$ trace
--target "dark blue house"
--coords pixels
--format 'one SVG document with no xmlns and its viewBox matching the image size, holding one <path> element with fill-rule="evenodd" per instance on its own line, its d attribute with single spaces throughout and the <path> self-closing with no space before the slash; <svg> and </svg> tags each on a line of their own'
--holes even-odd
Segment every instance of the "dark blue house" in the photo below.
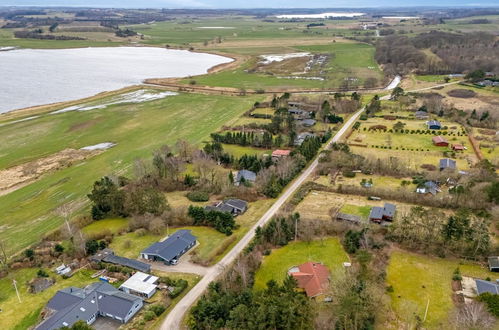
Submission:
<svg viewBox="0 0 499 330">
<path fill-rule="evenodd" d="M 181 229 L 171 235 L 164 241 L 155 243 L 141 252 L 141 258 L 152 261 L 162 261 L 166 264 L 175 264 L 181 256 L 193 247 L 196 243 L 196 237 L 192 235 L 190 230 Z"/>
<path fill-rule="evenodd" d="M 428 128 L 429 129 L 433 130 L 437 130 L 441 129 L 441 123 L 439 121 L 433 120 L 431 120 L 427 122 Z"/>
</svg>

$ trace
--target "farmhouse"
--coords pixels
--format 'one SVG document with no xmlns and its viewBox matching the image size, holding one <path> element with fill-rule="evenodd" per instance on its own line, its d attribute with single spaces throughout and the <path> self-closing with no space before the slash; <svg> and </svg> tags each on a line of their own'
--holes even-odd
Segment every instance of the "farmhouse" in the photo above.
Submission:
<svg viewBox="0 0 499 330">
<path fill-rule="evenodd" d="M 436 146 L 440 146 L 447 147 L 449 145 L 448 141 L 443 138 L 444 137 L 438 136 L 436 136 L 432 138 L 433 144 Z"/>
<path fill-rule="evenodd" d="M 151 269 L 150 265 L 139 261 L 118 256 L 115 255 L 113 250 L 107 248 L 100 251 L 91 257 L 90 260 L 96 262 L 102 262 L 114 264 L 123 266 L 131 268 L 142 272 L 149 273 Z"/>
<path fill-rule="evenodd" d="M 35 329 L 40 330 L 49 330 L 58 329 L 64 327 L 70 327 L 79 320 L 83 320 L 89 325 L 95 322 L 98 316 L 103 316 L 120 321 L 122 323 L 126 323 L 143 307 L 143 302 L 141 298 L 120 291 L 107 283 L 99 282 L 91 284 L 83 289 L 72 287 L 66 288 L 58 291 L 45 307 L 46 317 Z"/>
<path fill-rule="evenodd" d="M 256 181 L 256 173 L 248 170 L 243 169 L 243 170 L 238 171 L 236 176 L 234 184 L 238 187 L 241 183 L 250 182 L 252 183 Z"/>
<path fill-rule="evenodd" d="M 155 243 L 141 252 L 141 258 L 152 261 L 163 261 L 166 265 L 176 264 L 179 258 L 189 250 L 196 244 L 196 237 L 192 235 L 190 230 L 181 229 L 171 235 L 164 241 Z"/>
<path fill-rule="evenodd" d="M 457 151 L 461 151 L 465 150 L 464 146 L 461 144 L 452 144 L 451 146 L 452 150 Z"/>
<path fill-rule="evenodd" d="M 304 141 L 308 138 L 314 137 L 315 136 L 313 133 L 306 132 L 298 134 L 294 141 L 294 145 L 297 146 L 298 146 L 302 145 Z"/>
<path fill-rule="evenodd" d="M 234 215 L 238 215 L 242 214 L 246 211 L 248 207 L 248 203 L 246 201 L 238 199 L 229 199 L 222 202 L 219 202 L 215 205 L 210 205 L 205 207 L 205 210 L 208 211 L 213 210 L 217 211 L 230 213 Z"/>
<path fill-rule="evenodd" d="M 439 167 L 440 171 L 447 169 L 455 170 L 456 168 L 456 161 L 448 158 L 444 158 L 446 159 L 440 159 L 439 163 Z"/>
<path fill-rule="evenodd" d="M 441 129 L 441 125 L 439 121 L 433 120 L 431 120 L 427 122 L 428 129 L 437 130 Z"/>
<path fill-rule="evenodd" d="M 429 114 L 425 111 L 416 111 L 414 114 L 415 118 L 421 120 L 427 119 L 429 118 Z"/>
<path fill-rule="evenodd" d="M 393 204 L 389 203 L 385 203 L 384 207 L 372 207 L 369 216 L 369 220 L 377 223 L 381 223 L 384 220 L 388 221 L 392 221 L 396 210 L 396 206 Z"/>
<path fill-rule="evenodd" d="M 325 294 L 327 292 L 329 285 L 329 271 L 326 266 L 320 263 L 310 262 L 303 263 L 304 264 L 290 268 L 287 274 L 291 276 L 297 281 L 298 288 L 303 289 L 308 297 L 310 298 Z"/>
<path fill-rule="evenodd" d="M 124 292 L 146 298 L 147 299 L 152 297 L 156 291 L 157 285 L 158 277 L 146 274 L 141 272 L 137 272 L 121 285 L 119 289 Z"/>
<path fill-rule="evenodd" d="M 495 272 L 499 272 L 499 257 L 497 256 L 491 256 L 493 257 L 488 257 L 488 263 L 490 271 Z"/>
<path fill-rule="evenodd" d="M 289 156 L 291 152 L 291 150 L 289 150 L 277 149 L 272 152 L 272 159 L 275 161 L 280 160 L 278 159 L 284 158 Z"/>
</svg>

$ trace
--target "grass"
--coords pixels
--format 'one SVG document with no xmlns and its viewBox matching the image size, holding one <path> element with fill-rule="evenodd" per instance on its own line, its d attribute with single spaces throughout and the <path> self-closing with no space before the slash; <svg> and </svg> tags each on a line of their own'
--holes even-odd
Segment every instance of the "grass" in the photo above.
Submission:
<svg viewBox="0 0 499 330">
<path fill-rule="evenodd" d="M 256 148 L 252 147 L 243 146 L 228 144 L 223 144 L 224 151 L 232 155 L 237 158 L 238 158 L 244 155 L 244 154 L 261 156 L 265 154 L 271 154 L 272 150 Z"/>
<path fill-rule="evenodd" d="M 76 166 L 69 167 L 46 175 L 27 186 L 0 197 L 0 213 L 4 215 L 0 220 L 0 239 L 4 241 L 9 255 L 17 252 L 37 241 L 45 234 L 59 227 L 63 220 L 53 213 L 57 207 L 68 202 L 77 202 L 75 213 L 88 211 L 86 195 L 91 189 L 93 182 L 102 176 L 111 174 L 122 175 L 130 175 L 132 163 L 138 158 L 150 158 L 152 151 L 165 144 L 173 144 L 180 138 L 197 145 L 208 139 L 210 133 L 215 131 L 234 118 L 241 115 L 257 101 L 261 101 L 261 97 L 240 97 L 188 94 L 182 94 L 163 99 L 144 103 L 112 105 L 107 108 L 81 112 L 68 112 L 55 115 L 46 114 L 36 119 L 0 127 L 0 137 L 3 142 L 0 146 L 0 169 L 5 168 L 53 154 L 67 148 L 78 148 L 108 141 L 118 144 L 113 148 Z M 74 129 L 75 126 L 86 125 L 85 129 Z"/>
<path fill-rule="evenodd" d="M 346 204 L 341 208 L 340 212 L 348 214 L 351 214 L 363 217 L 365 219 L 367 219 L 369 215 L 371 208 L 371 206 L 362 206 L 347 204 Z"/>
<path fill-rule="evenodd" d="M 128 220 L 121 218 L 116 218 L 114 219 L 105 219 L 94 222 L 87 226 L 82 229 L 82 232 L 86 235 L 91 237 L 91 236 L 100 234 L 104 232 L 108 232 L 111 234 L 116 234 L 123 230 L 127 228 L 128 224 Z"/>
<path fill-rule="evenodd" d="M 429 329 L 442 329 L 448 327 L 448 315 L 453 308 L 451 283 L 453 271 L 459 266 L 462 275 L 483 278 L 493 275 L 488 270 L 477 265 L 467 263 L 463 264 L 455 260 L 435 258 L 401 251 L 394 251 L 391 255 L 387 271 L 386 286 L 392 286 L 394 290 L 390 295 L 392 307 L 399 318 L 411 328 L 415 326 L 415 314 L 423 319 L 428 299 L 429 305 L 427 319 L 423 326 Z"/>
<path fill-rule="evenodd" d="M 305 242 L 292 242 L 281 248 L 273 250 L 269 256 L 265 256 L 261 265 L 255 275 L 254 289 L 264 289 L 268 280 L 274 280 L 281 282 L 286 278 L 287 272 L 292 266 L 296 266 L 309 261 L 320 262 L 326 265 L 332 274 L 342 269 L 342 263 L 349 261 L 348 256 L 344 250 L 338 238 L 335 237 L 322 240 L 313 241 L 309 243 Z"/>
<path fill-rule="evenodd" d="M 31 279 L 35 278 L 38 268 L 25 268 L 23 269 L 11 271 L 5 278 L 0 279 L 0 309 L 2 309 L 0 321 L 1 325 L 6 329 L 27 329 L 36 324 L 41 310 L 52 296 L 59 290 L 69 286 L 82 287 L 95 281 L 89 276 L 93 273 L 88 270 L 81 270 L 72 277 L 68 279 L 63 279 L 48 270 L 49 276 L 55 276 L 56 280 L 55 284 L 46 290 L 40 293 L 34 294 L 29 293 L 27 284 Z M 17 282 L 22 303 L 19 303 L 12 282 L 14 278 Z"/>
</svg>

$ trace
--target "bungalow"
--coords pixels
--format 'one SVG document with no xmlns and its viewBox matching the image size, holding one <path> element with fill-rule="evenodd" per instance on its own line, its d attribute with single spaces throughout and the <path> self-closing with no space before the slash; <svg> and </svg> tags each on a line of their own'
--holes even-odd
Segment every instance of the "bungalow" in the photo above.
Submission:
<svg viewBox="0 0 499 330">
<path fill-rule="evenodd" d="M 436 146 L 440 146 L 447 147 L 449 144 L 449 142 L 442 137 L 440 136 L 436 136 L 432 138 L 433 144 Z"/>
<path fill-rule="evenodd" d="M 311 138 L 316 136 L 313 133 L 305 132 L 303 133 L 298 134 L 294 141 L 294 145 L 296 146 L 300 146 L 307 138 Z"/>
<path fill-rule="evenodd" d="M 303 263 L 304 264 L 290 268 L 288 271 L 288 275 L 293 277 L 296 280 L 298 288 L 303 289 L 306 294 L 309 298 L 317 297 L 326 293 L 329 287 L 329 272 L 328 268 L 324 265 L 320 263 L 310 262 Z"/>
<path fill-rule="evenodd" d="M 439 167 L 440 171 L 447 169 L 455 170 L 456 168 L 456 161 L 448 158 L 444 158 L 446 159 L 440 159 L 439 163 Z"/>
<path fill-rule="evenodd" d="M 491 272 L 499 272 L 499 257 L 497 256 L 491 256 L 493 257 L 488 257 L 488 261 L 489 269 Z"/>
<path fill-rule="evenodd" d="M 427 122 L 428 129 L 434 130 L 438 130 L 441 129 L 441 125 L 439 121 L 433 120 L 431 120 Z"/>
<path fill-rule="evenodd" d="M 312 119 L 304 119 L 299 121 L 302 126 L 307 127 L 311 127 L 315 125 L 316 124 L 316 120 Z"/>
<path fill-rule="evenodd" d="M 306 119 L 310 118 L 310 112 L 297 108 L 292 108 L 288 110 L 288 113 L 292 115 L 297 119 Z"/>
<path fill-rule="evenodd" d="M 128 322 L 143 306 L 143 302 L 141 298 L 120 291 L 107 283 L 101 282 L 97 282 L 89 285 L 83 289 L 75 287 L 70 287 L 60 290 L 50 299 L 45 308 L 45 319 L 34 328 L 37 330 L 53 330 L 65 327 L 70 327 L 79 320 L 83 320 L 89 325 L 95 322 L 99 316 L 104 316 L 118 321 L 124 324 Z"/>
<path fill-rule="evenodd" d="M 141 272 L 137 272 L 123 283 L 119 288 L 121 291 L 148 299 L 152 297 L 156 291 L 159 278 L 155 276 L 146 274 Z"/>
<path fill-rule="evenodd" d="M 171 235 L 164 241 L 155 243 L 141 252 L 141 258 L 152 261 L 162 261 L 168 265 L 176 264 L 179 258 L 194 246 L 196 243 L 197 238 L 191 234 L 191 230 L 182 229 L 177 231 Z"/>
<path fill-rule="evenodd" d="M 255 172 L 243 169 L 243 170 L 238 171 L 236 176 L 234 180 L 235 182 L 233 183 L 237 186 L 239 186 L 241 183 L 250 182 L 252 183 L 256 181 L 256 174 Z"/>
<path fill-rule="evenodd" d="M 427 119 L 429 118 L 429 114 L 425 111 L 416 111 L 414 114 L 415 118 L 421 120 Z"/>
<path fill-rule="evenodd" d="M 426 181 L 422 186 L 417 188 L 416 191 L 417 193 L 424 194 L 431 193 L 429 194 L 435 195 L 440 191 L 437 183 L 433 181 Z"/>
<path fill-rule="evenodd" d="M 477 292 L 478 296 L 479 295 L 483 293 L 499 294 L 499 285 L 498 281 L 494 282 L 477 279 L 475 280 Z"/>
<path fill-rule="evenodd" d="M 288 157 L 290 155 L 291 151 L 292 150 L 288 150 L 278 149 L 273 151 L 271 156 L 274 161 L 276 161 L 282 158 Z"/>
<path fill-rule="evenodd" d="M 90 260 L 98 263 L 101 262 L 119 265 L 134 269 L 138 271 L 146 273 L 150 273 L 151 269 L 150 265 L 139 261 L 123 257 L 115 255 L 113 250 L 107 248 L 100 251 L 91 257 Z"/>
<path fill-rule="evenodd" d="M 389 203 L 385 203 L 384 207 L 372 207 L 369 216 L 369 220 L 377 223 L 381 223 L 384 220 L 388 221 L 392 221 L 396 211 L 396 206 L 393 204 Z"/>
<path fill-rule="evenodd" d="M 210 210 L 215 210 L 217 211 L 230 213 L 237 216 L 238 215 L 242 214 L 246 211 L 248 207 L 248 203 L 246 201 L 238 199 L 227 199 L 227 200 L 220 202 L 219 202 L 215 205 L 209 205 L 205 207 L 205 210 L 209 211 Z"/>
<path fill-rule="evenodd" d="M 465 147 L 461 144 L 452 144 L 451 146 L 452 150 L 457 151 L 464 151 L 465 149 Z"/>
</svg>

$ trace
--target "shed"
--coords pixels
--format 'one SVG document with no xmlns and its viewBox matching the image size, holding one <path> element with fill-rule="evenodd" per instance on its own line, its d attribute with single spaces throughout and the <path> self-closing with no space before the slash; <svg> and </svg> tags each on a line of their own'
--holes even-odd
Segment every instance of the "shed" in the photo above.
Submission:
<svg viewBox="0 0 499 330">
<path fill-rule="evenodd" d="M 456 168 L 456 161 L 452 159 L 446 158 L 444 159 L 440 159 L 439 163 L 439 167 L 440 171 L 447 169 L 455 170 Z"/>
<path fill-rule="evenodd" d="M 449 144 L 449 142 L 441 136 L 436 136 L 432 138 L 432 141 L 435 146 L 442 146 L 447 147 Z"/>
<path fill-rule="evenodd" d="M 499 257 L 497 256 L 491 256 L 493 257 L 488 257 L 488 263 L 490 271 L 495 272 L 499 272 Z"/>
<path fill-rule="evenodd" d="M 139 261 L 119 256 L 113 255 L 115 254 L 110 254 L 102 260 L 104 262 L 123 266 L 137 270 L 142 272 L 149 273 L 151 269 L 150 265 Z"/>
<path fill-rule="evenodd" d="M 362 221 L 361 217 L 356 215 L 342 213 L 338 213 L 336 217 L 336 219 L 342 221 L 347 221 L 356 224 L 360 224 Z"/>
<path fill-rule="evenodd" d="M 166 264 L 176 263 L 176 261 L 196 244 L 196 237 L 191 234 L 191 230 L 182 229 L 177 231 L 171 235 L 164 241 L 155 243 L 141 252 L 141 258 L 152 261 L 162 261 Z"/>
<path fill-rule="evenodd" d="M 158 277 L 140 272 L 137 272 L 126 281 L 119 287 L 120 290 L 125 292 L 131 294 L 146 298 L 151 298 L 154 294 L 156 292 L 157 286 Z"/>
<path fill-rule="evenodd" d="M 427 122 L 428 129 L 437 130 L 441 129 L 441 123 L 439 121 L 433 120 L 431 120 Z"/>
<path fill-rule="evenodd" d="M 453 144 L 451 145 L 452 149 L 452 150 L 457 151 L 461 151 L 465 150 L 464 146 L 461 144 Z"/>
</svg>

